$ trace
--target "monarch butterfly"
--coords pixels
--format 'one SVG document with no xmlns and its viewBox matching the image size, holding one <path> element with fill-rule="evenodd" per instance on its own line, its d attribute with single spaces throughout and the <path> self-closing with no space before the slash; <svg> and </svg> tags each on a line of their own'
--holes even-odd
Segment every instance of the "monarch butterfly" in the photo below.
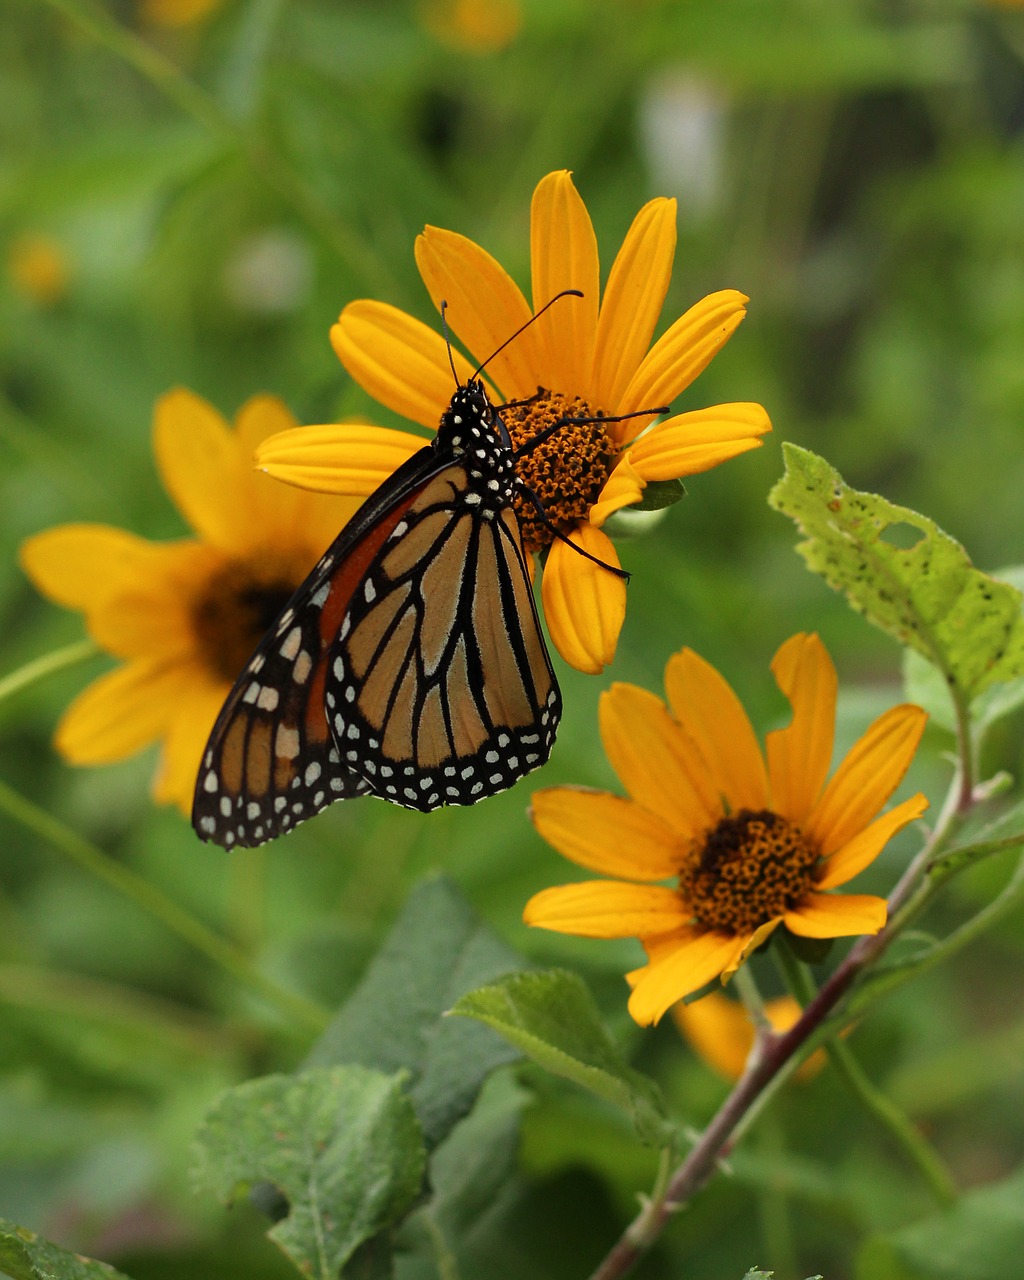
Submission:
<svg viewBox="0 0 1024 1280">
<path fill-rule="evenodd" d="M 335 801 L 367 793 L 422 812 L 444 805 L 467 805 L 506 789 L 548 760 L 561 712 L 560 692 L 542 635 L 513 501 L 520 485 L 511 439 L 480 378 L 483 365 L 454 394 L 433 440 L 390 476 L 358 510 L 272 625 L 234 686 L 217 718 L 202 759 L 194 797 L 193 824 L 199 837 L 229 847 L 259 845 L 283 833 Z"/>
</svg>

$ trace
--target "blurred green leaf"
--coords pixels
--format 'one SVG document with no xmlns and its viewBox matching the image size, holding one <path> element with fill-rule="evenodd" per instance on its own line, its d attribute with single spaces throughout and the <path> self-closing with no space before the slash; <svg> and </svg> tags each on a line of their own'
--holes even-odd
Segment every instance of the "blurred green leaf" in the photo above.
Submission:
<svg viewBox="0 0 1024 1280">
<path fill-rule="evenodd" d="M 124 1275 L 107 1264 L 69 1252 L 50 1243 L 37 1234 L 0 1218 L 0 1270 L 12 1280 L 129 1280 Z"/>
<path fill-rule="evenodd" d="M 960 836 L 958 843 L 939 858 L 934 865 L 936 871 L 945 876 L 955 873 L 967 865 L 1002 849 L 992 849 L 993 844 L 1009 850 L 1018 842 L 1024 845 L 1024 800 L 1017 802 L 997 819 L 979 827 L 970 826 Z"/>
<path fill-rule="evenodd" d="M 769 505 L 791 517 L 808 539 L 796 547 L 811 570 L 822 575 L 832 588 L 843 592 L 856 610 L 896 640 L 919 651 L 967 701 L 991 685 L 1024 675 L 1024 628 L 1019 591 L 975 569 L 963 548 L 929 519 L 878 496 L 851 489 L 828 461 L 789 443 L 783 447 L 788 471 L 769 493 Z"/>
<path fill-rule="evenodd" d="M 954 1208 L 868 1241 L 857 1256 L 855 1280 L 973 1280 L 1004 1280 L 1019 1273 L 1020 1260 L 1024 1247 L 1024 1172 L 1019 1171 L 1009 1178 L 966 1194 Z"/>
<path fill-rule="evenodd" d="M 412 1079 L 409 1089 L 428 1147 L 434 1147 L 470 1108 L 482 1083 L 493 1070 L 519 1056 L 489 1030 L 443 1017 L 461 995 L 500 975 L 521 967 L 522 961 L 478 918 L 451 882 L 438 878 L 417 886 L 364 978 L 309 1054 L 306 1066 L 356 1062 L 386 1072 L 406 1070 Z"/>
<path fill-rule="evenodd" d="M 252 1081 L 225 1092 L 212 1106 L 196 1139 L 195 1181 L 228 1203 L 255 1183 L 272 1182 L 287 1202 L 288 1214 L 267 1232 L 304 1275 L 335 1280 L 341 1268 L 360 1245 L 399 1219 L 419 1192 L 426 1163 L 420 1128 L 399 1076 L 389 1077 L 358 1066 L 311 1069 L 294 1076 L 276 1075 Z"/>
<path fill-rule="evenodd" d="M 576 974 L 560 970 L 516 974 L 464 996 L 452 1009 L 452 1013 L 485 1022 L 546 1069 L 576 1083 L 628 1112 L 642 1142 L 657 1146 L 672 1145 L 674 1138 L 660 1090 L 652 1080 L 627 1066 L 601 1022 L 599 1012 L 588 989 Z"/>
</svg>

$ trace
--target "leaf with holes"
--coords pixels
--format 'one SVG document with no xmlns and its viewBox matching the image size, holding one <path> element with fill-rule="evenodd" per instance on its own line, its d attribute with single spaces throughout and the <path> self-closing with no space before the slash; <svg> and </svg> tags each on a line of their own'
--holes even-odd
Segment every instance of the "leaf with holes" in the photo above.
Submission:
<svg viewBox="0 0 1024 1280">
<path fill-rule="evenodd" d="M 360 1245 L 400 1219 L 418 1196 L 424 1175 L 425 1155 L 419 1123 L 398 1075 L 391 1077 L 357 1066 L 310 1069 L 294 1076 L 277 1075 L 251 1081 L 225 1092 L 212 1106 L 196 1139 L 194 1173 L 197 1183 L 228 1203 L 257 1183 L 271 1183 L 281 1194 L 289 1212 L 267 1232 L 303 1274 L 321 1280 L 336 1280 L 342 1267 Z"/>
<path fill-rule="evenodd" d="M 672 1145 L 675 1136 L 671 1123 L 667 1120 L 663 1098 L 654 1081 L 628 1067 L 605 1029 L 591 994 L 577 974 L 559 970 L 514 974 L 460 998 L 451 1012 L 485 1022 L 544 1068 L 574 1082 L 627 1111 L 641 1140 L 653 1146 Z"/>
<path fill-rule="evenodd" d="M 809 451 L 787 444 L 784 448 L 787 472 L 769 494 L 769 505 L 792 518 L 807 538 L 797 548 L 809 567 L 848 599 L 870 622 L 923 655 L 963 699 L 970 700 L 994 683 L 1024 676 L 1024 636 L 1020 591 L 974 568 L 964 548 L 927 518 L 876 495 L 852 490 L 829 463 Z"/>
<path fill-rule="evenodd" d="M 129 1280 L 125 1275 L 106 1264 L 62 1249 L 33 1232 L 0 1218 L 0 1273 L 15 1280 Z"/>
</svg>

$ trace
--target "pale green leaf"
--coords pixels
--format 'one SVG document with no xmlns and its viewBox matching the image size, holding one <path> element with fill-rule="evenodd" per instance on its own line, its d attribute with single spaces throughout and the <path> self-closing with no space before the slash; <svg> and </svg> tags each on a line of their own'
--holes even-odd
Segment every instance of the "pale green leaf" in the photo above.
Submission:
<svg viewBox="0 0 1024 1280">
<path fill-rule="evenodd" d="M 461 998 L 451 1012 L 487 1023 L 547 1070 L 571 1080 L 628 1112 L 641 1140 L 654 1146 L 672 1143 L 672 1128 L 666 1119 L 663 1100 L 656 1083 L 627 1066 L 604 1027 L 588 989 L 577 975 L 559 970 L 515 974 Z"/>
<path fill-rule="evenodd" d="M 865 1245 L 858 1256 L 855 1273 L 857 1280 L 982 1280 L 1006 1280 L 1019 1274 L 1020 1259 L 1024 1249 L 1024 1173 L 1018 1172 L 1004 1181 L 990 1184 L 963 1196 L 954 1207 L 894 1232 L 874 1238 Z"/>
<path fill-rule="evenodd" d="M 807 539 L 797 546 L 806 563 L 876 626 L 924 656 L 964 700 L 971 700 L 992 684 L 1024 676 L 1024 632 L 1019 591 L 974 568 L 963 547 L 924 516 L 878 496 L 851 489 L 829 463 L 809 451 L 788 444 L 783 446 L 788 470 L 769 495 L 770 505 L 793 519 Z"/>
<path fill-rule="evenodd" d="M 420 1190 L 426 1161 L 420 1128 L 399 1076 L 389 1077 L 359 1066 L 310 1069 L 293 1076 L 277 1075 L 251 1081 L 224 1093 L 212 1106 L 196 1139 L 195 1177 L 198 1184 L 229 1203 L 255 1184 L 272 1184 L 287 1203 L 288 1213 L 268 1233 L 303 1274 L 321 1280 L 337 1280 L 341 1268 L 361 1244 L 403 1217 Z"/>
<path fill-rule="evenodd" d="M 52 1244 L 37 1234 L 0 1218 L 0 1272 L 14 1280 L 129 1280 L 124 1274 L 104 1263 L 72 1253 Z"/>
</svg>

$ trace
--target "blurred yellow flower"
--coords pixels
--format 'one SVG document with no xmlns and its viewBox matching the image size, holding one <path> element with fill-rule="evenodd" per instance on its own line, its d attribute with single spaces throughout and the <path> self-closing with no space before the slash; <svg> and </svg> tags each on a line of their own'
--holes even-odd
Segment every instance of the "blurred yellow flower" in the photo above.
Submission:
<svg viewBox="0 0 1024 1280">
<path fill-rule="evenodd" d="M 143 20 L 151 25 L 168 28 L 182 28 L 200 23 L 221 6 L 224 0 L 141 0 L 140 11 Z"/>
<path fill-rule="evenodd" d="M 731 289 L 708 296 L 675 321 L 648 351 L 669 283 L 676 240 L 675 200 L 653 199 L 639 211 L 611 268 L 602 302 L 597 243 L 589 215 L 566 170 L 542 178 L 534 193 L 531 211 L 533 308 L 498 262 L 467 237 L 431 226 L 416 241 L 416 261 L 435 306 L 447 299 L 449 324 L 477 359 L 487 359 L 539 309 L 563 289 L 581 289 L 583 298 L 564 298 L 487 363 L 495 399 L 514 402 L 501 414 L 517 448 L 561 418 L 612 418 L 669 402 L 687 388 L 729 338 L 744 316 L 745 296 Z M 641 501 L 645 485 L 705 471 L 758 445 L 771 423 L 760 404 L 734 403 L 673 415 L 654 426 L 650 415 L 619 422 L 570 423 L 517 461 L 519 477 L 542 500 L 548 518 L 564 536 L 606 565 L 619 566 L 615 548 L 602 526 L 615 511 Z M 441 333 L 388 304 L 362 299 L 346 306 L 330 335 L 336 352 L 351 376 L 383 405 L 433 430 L 452 395 L 451 369 Z M 545 555 L 541 595 L 552 641 L 564 659 L 581 671 L 597 673 L 612 659 L 625 613 L 624 581 L 557 539 L 522 494 L 516 503 L 526 551 Z M 423 445 L 422 437 L 378 428 L 338 426 L 312 427 L 269 442 L 258 454 L 259 465 L 280 480 L 325 492 L 367 495 L 388 476 L 402 457 Z M 464 383 L 475 366 L 455 352 L 457 376 Z"/>
<path fill-rule="evenodd" d="M 671 1007 L 671 1015 L 677 1027 L 701 1058 L 718 1074 L 731 1081 L 737 1080 L 742 1074 L 755 1041 L 754 1025 L 744 1005 L 720 992 L 712 991 L 690 1004 L 679 1002 Z M 768 1001 L 764 1004 L 764 1013 L 773 1031 L 780 1034 L 790 1029 L 800 1017 L 801 1007 L 793 997 L 785 995 Z M 826 1060 L 825 1051 L 818 1049 L 813 1052 L 794 1074 L 796 1080 L 805 1082 L 820 1071 Z"/>
<path fill-rule="evenodd" d="M 44 306 L 53 305 L 66 295 L 71 273 L 68 257 L 60 243 L 52 237 L 37 233 L 27 233 L 15 239 L 8 248 L 7 260 L 8 274 L 15 288 L 25 296 Z"/>
<path fill-rule="evenodd" d="M 201 754 L 222 702 L 269 625 L 359 502 L 308 494 L 276 484 L 252 468 L 253 451 L 266 436 L 296 425 L 286 407 L 272 396 L 257 396 L 241 408 L 233 430 L 210 404 L 184 388 L 167 393 L 156 405 L 153 446 L 165 487 L 197 537 L 156 544 L 117 527 L 95 524 L 67 524 L 36 534 L 21 545 L 21 564 L 40 591 L 63 606 L 82 611 L 90 636 L 122 664 L 87 687 L 67 709 L 56 731 L 56 747 L 72 764 L 93 765 L 121 760 L 157 740 L 163 745 L 153 791 L 158 802 L 176 804 L 188 815 Z"/>
<path fill-rule="evenodd" d="M 468 52 L 489 53 L 509 46 L 519 33 L 522 22 L 521 6 L 517 0 L 420 0 L 418 11 L 423 26 L 441 42 L 450 47 Z"/>
<path fill-rule="evenodd" d="M 619 877 L 550 888 L 532 897 L 523 914 L 527 924 L 588 937 L 638 937 L 645 947 L 649 964 L 630 973 L 630 1013 L 641 1026 L 656 1022 L 675 1003 L 720 976 L 725 980 L 781 925 L 795 935 L 821 939 L 879 932 L 886 921 L 886 902 L 874 896 L 832 893 L 871 863 L 894 834 L 924 811 L 928 802 L 920 793 L 876 818 L 909 767 L 923 731 L 927 715 L 913 704 L 895 707 L 876 720 L 826 783 L 832 753 L 837 682 L 830 658 L 817 635 L 797 634 L 779 648 L 771 668 L 794 710 L 789 726 L 769 734 L 764 756 L 741 704 L 721 674 L 688 648 L 669 659 L 665 677 L 670 710 L 658 697 L 632 685 L 616 684 L 601 697 L 600 724 L 605 752 L 631 798 L 571 786 L 542 790 L 533 797 L 531 817 L 542 836 L 569 859 L 591 870 Z"/>
</svg>

